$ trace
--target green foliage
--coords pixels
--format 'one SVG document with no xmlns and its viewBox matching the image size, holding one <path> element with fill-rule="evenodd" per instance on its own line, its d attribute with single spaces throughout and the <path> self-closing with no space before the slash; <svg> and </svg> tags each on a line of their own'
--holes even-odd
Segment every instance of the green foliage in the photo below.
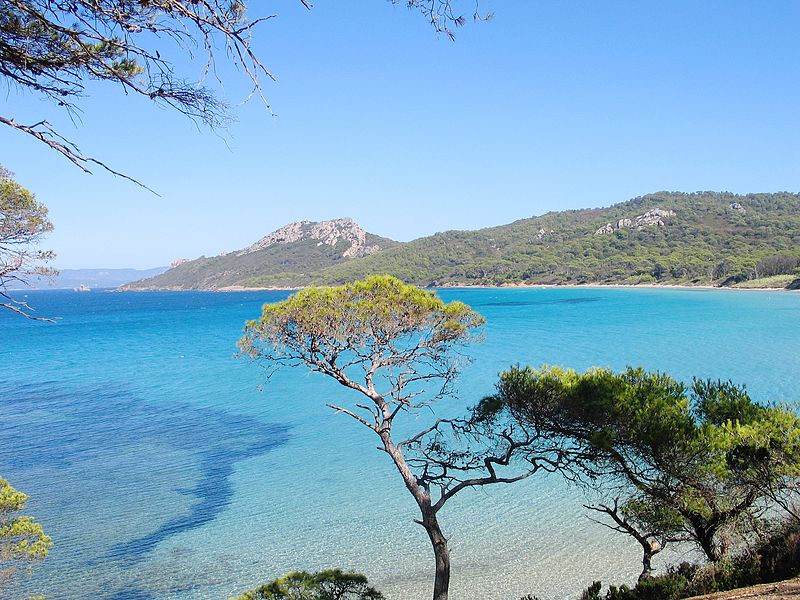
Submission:
<svg viewBox="0 0 800 600">
<path fill-rule="evenodd" d="M 633 589 L 625 585 L 618 587 L 611 585 L 604 595 L 601 591 L 601 582 L 595 582 L 581 595 L 581 600 L 676 600 L 695 595 L 690 577 L 686 573 L 686 566 L 683 571 L 672 569 L 667 573 L 660 576 L 640 580 Z M 692 572 L 696 571 L 696 567 L 691 567 Z"/>
<path fill-rule="evenodd" d="M 32 193 L 25 189 L 13 180 L 11 173 L 0 166 L 0 221 L 1 225 L 0 230 L 4 235 L 3 241 L 16 230 L 22 230 L 28 235 L 46 232 L 52 230 L 52 225 L 47 219 L 47 208 L 36 201 Z"/>
<path fill-rule="evenodd" d="M 498 385 L 498 393 L 493 399 L 500 407 L 523 411 L 519 414 L 538 421 L 554 429 L 561 429 L 572 434 L 587 446 L 587 450 L 601 455 L 616 446 L 637 443 L 645 444 L 655 452 L 668 452 L 678 441 L 687 439 L 694 433 L 695 425 L 684 386 L 663 374 L 630 368 L 618 375 L 606 369 L 592 369 L 583 374 L 545 365 L 540 371 L 530 367 L 514 367 L 502 373 Z"/>
<path fill-rule="evenodd" d="M 717 426 L 722 426 L 729 422 L 739 423 L 744 425 L 753 423 L 764 417 L 770 410 L 753 402 L 748 395 L 745 387 L 736 385 L 731 382 L 719 382 L 695 380 L 692 387 L 695 411 L 700 421 Z"/>
<path fill-rule="evenodd" d="M 618 588 L 616 586 L 610 585 L 606 595 L 607 600 L 631 600 L 632 596 L 632 591 L 627 585 L 623 585 Z M 598 596 L 599 599 L 599 593 Z"/>
<path fill-rule="evenodd" d="M 605 369 L 592 369 L 583 374 L 551 367 L 539 369 L 515 367 L 501 374 L 497 395 L 478 406 L 477 413 L 509 411 L 518 421 L 569 439 L 584 462 L 580 466 L 592 486 L 614 487 L 630 497 L 624 509 L 642 525 L 662 525 L 691 539 L 714 561 L 723 558 L 736 540 L 743 541 L 756 533 L 747 525 L 760 503 L 777 500 L 776 490 L 787 489 L 800 475 L 800 418 L 791 410 L 778 406 L 761 406 L 751 399 L 744 388 L 728 382 L 695 381 L 691 390 L 666 375 L 630 368 L 619 375 Z"/>
<path fill-rule="evenodd" d="M 53 226 L 48 217 L 48 210 L 44 205 L 38 202 L 33 194 L 13 180 L 12 174 L 0 165 L 0 306 L 28 316 L 26 304 L 14 301 L 6 292 L 6 287 L 13 282 L 23 282 L 30 277 L 52 275 L 55 271 L 46 267 L 46 263 L 54 258 L 54 252 L 40 250 L 36 248 L 44 235 L 52 230 Z"/>
<path fill-rule="evenodd" d="M 754 277 L 761 278 L 783 275 L 792 275 L 797 273 L 800 268 L 800 257 L 794 256 L 790 254 L 777 254 L 763 259 L 754 267 Z"/>
<path fill-rule="evenodd" d="M 32 517 L 18 514 L 24 509 L 28 496 L 18 491 L 5 479 L 0 478 L 0 591 L 2 591 L 3 584 L 17 573 L 20 567 L 29 567 L 33 563 L 45 558 L 52 543 L 51 539 L 45 534 L 41 525 Z"/>
<path fill-rule="evenodd" d="M 594 581 L 581 595 L 580 600 L 599 600 L 602 586 L 602 582 L 598 581 Z"/>
<path fill-rule="evenodd" d="M 638 583 L 635 588 L 635 598 L 638 600 L 671 600 L 686 597 L 687 582 L 681 577 L 669 574 L 658 578 L 645 579 Z M 623 597 L 626 592 L 622 591 L 617 593 L 617 598 Z"/>
<path fill-rule="evenodd" d="M 312 573 L 303 571 L 290 573 L 258 588 L 247 592 L 235 600 L 383 600 L 383 595 L 369 585 L 366 577 L 360 574 L 351 572 L 346 572 L 336 569 Z"/>
<path fill-rule="evenodd" d="M 783 580 L 798 576 L 800 572 L 800 523 L 796 519 L 777 523 L 772 529 L 769 536 L 758 545 L 737 557 L 734 562 L 735 569 L 738 574 L 737 584 L 766 583 Z"/>
<path fill-rule="evenodd" d="M 432 292 L 420 289 L 388 276 L 373 276 L 361 281 L 335 287 L 307 288 L 294 294 L 282 302 L 264 305 L 260 320 L 248 322 L 239 348 L 254 357 L 269 357 L 282 364 L 299 362 L 321 369 L 328 360 L 345 352 L 354 352 L 366 360 L 387 360 L 379 366 L 390 369 L 403 363 L 424 362 L 431 366 L 442 362 L 451 346 L 468 342 L 472 331 L 483 324 L 484 319 L 462 302 L 445 303 Z"/>
<path fill-rule="evenodd" d="M 518 450 L 530 448 L 539 438 L 514 440 L 511 429 L 487 433 L 483 427 L 472 429 L 473 422 L 463 419 L 438 419 L 409 437 L 396 441 L 392 429 L 398 417 L 415 417 L 434 416 L 431 404 L 452 392 L 452 383 L 467 358 L 455 350 L 473 339 L 484 319 L 461 302 L 445 303 L 432 292 L 417 288 L 390 276 L 371 276 L 362 281 L 335 287 L 315 287 L 301 290 L 282 302 L 264 305 L 260 319 L 248 322 L 240 346 L 242 351 L 265 364 L 270 372 L 285 366 L 306 367 L 330 378 L 361 397 L 350 405 L 327 404 L 334 411 L 347 415 L 375 433 L 380 440 L 380 447 L 390 458 L 419 509 L 421 518 L 415 521 L 426 529 L 435 557 L 434 598 L 447 598 L 450 576 L 449 550 L 437 516 L 449 500 L 463 490 L 498 483 L 508 484 L 533 474 L 537 469 L 526 462 L 521 472 L 508 470 Z"/>
<path fill-rule="evenodd" d="M 767 277 L 761 277 L 742 281 L 731 285 L 732 288 L 743 289 L 793 289 L 791 286 L 796 279 L 796 275 L 775 275 Z"/>
<path fill-rule="evenodd" d="M 348 242 L 341 240 L 335 245 L 321 244 L 315 239 L 303 239 L 291 243 L 275 244 L 259 251 L 243 254 L 233 252 L 214 257 L 203 257 L 182 263 L 162 274 L 130 285 L 129 289 L 216 289 L 228 286 L 244 285 L 251 287 L 286 287 L 288 282 L 295 286 L 310 284 L 310 273 L 351 260 L 342 255 L 349 247 Z M 397 242 L 367 233 L 365 245 L 386 248 L 394 246 Z"/>
<path fill-rule="evenodd" d="M 0 270 L 0 285 L 3 285 L 14 276 L 27 274 L 35 268 L 34 273 L 38 273 L 43 267 L 31 263 L 44 262 L 53 258 L 53 254 L 49 252 L 31 250 L 29 246 L 38 244 L 42 235 L 52 231 L 53 225 L 48 219 L 48 209 L 36 200 L 33 194 L 13 180 L 12 174 L 0 165 L 0 254 L 3 266 Z"/>
<path fill-rule="evenodd" d="M 795 520 L 787 520 L 776 524 L 770 534 L 761 542 L 743 550 L 725 561 L 704 565 L 684 563 L 671 567 L 662 575 L 642 580 L 634 588 L 610 586 L 605 595 L 601 593 L 601 582 L 595 582 L 582 593 L 581 600 L 675 600 L 760 584 L 781 581 L 800 575 L 800 524 Z"/>
<path fill-rule="evenodd" d="M 759 276 L 755 267 L 774 257 L 790 260 L 800 259 L 800 195 L 787 193 L 738 195 L 713 192 L 684 193 L 660 192 L 601 209 L 555 212 L 501 226 L 474 231 L 450 231 L 419 239 L 374 255 L 329 268 L 314 274 L 312 283 L 334 283 L 357 279 L 371 273 L 389 273 L 409 282 L 421 285 L 583 284 L 590 283 L 729 284 Z M 674 210 L 676 215 L 665 220 L 665 225 L 622 229 L 611 235 L 595 235 L 596 230 L 606 224 L 637 216 L 655 208 Z M 736 201 L 744 206 L 748 213 L 744 216 L 730 208 Z"/>
<path fill-rule="evenodd" d="M 555 212 L 497 227 L 471 231 L 448 231 L 401 244 L 381 243 L 382 251 L 365 257 L 343 260 L 340 252 L 323 258 L 319 255 L 332 247 L 308 245 L 272 246 L 256 255 L 224 255 L 182 266 L 139 286 L 183 289 L 216 288 L 228 285 L 295 288 L 310 285 L 342 284 L 376 274 L 390 274 L 409 283 L 425 286 L 531 284 L 641 283 L 729 285 L 763 276 L 762 272 L 785 271 L 800 261 L 800 195 L 787 193 L 738 195 L 712 192 L 684 193 L 658 192 L 606 208 Z M 676 216 L 667 218 L 663 226 L 652 225 L 642 229 L 622 227 L 612 235 L 594 235 L 598 227 L 640 215 L 655 208 L 674 210 Z M 746 208 L 746 216 L 730 208 L 737 201 Z"/>
<path fill-rule="evenodd" d="M 649 533 L 651 537 L 656 537 L 662 547 L 672 538 L 679 537 L 683 523 L 680 513 L 665 504 L 652 502 L 652 500 L 641 494 L 627 499 L 621 506 L 620 511 L 625 520 L 641 532 Z"/>
</svg>

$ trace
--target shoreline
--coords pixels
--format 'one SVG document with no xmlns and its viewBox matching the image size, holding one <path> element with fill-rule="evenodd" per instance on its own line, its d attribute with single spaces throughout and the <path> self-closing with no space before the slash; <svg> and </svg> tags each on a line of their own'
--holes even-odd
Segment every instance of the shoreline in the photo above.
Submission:
<svg viewBox="0 0 800 600">
<path fill-rule="evenodd" d="M 622 284 L 618 283 L 612 284 L 595 283 L 587 284 L 530 284 L 515 283 L 511 284 L 491 285 L 471 285 L 467 284 L 459 285 L 432 286 L 424 289 L 437 289 L 441 290 L 454 289 L 488 289 L 492 290 L 501 289 L 596 289 L 611 288 L 634 289 L 663 289 L 740 291 L 744 292 L 755 291 L 790 292 L 800 292 L 800 290 L 791 290 L 784 288 L 778 288 L 756 287 L 752 288 L 705 285 L 671 284 Z M 226 286 L 221 288 L 201 290 L 177 290 L 173 289 L 127 290 L 123 291 L 192 291 L 223 292 L 274 291 L 294 291 L 313 286 L 284 287 L 276 286 L 256 287 L 234 286 Z"/>
</svg>

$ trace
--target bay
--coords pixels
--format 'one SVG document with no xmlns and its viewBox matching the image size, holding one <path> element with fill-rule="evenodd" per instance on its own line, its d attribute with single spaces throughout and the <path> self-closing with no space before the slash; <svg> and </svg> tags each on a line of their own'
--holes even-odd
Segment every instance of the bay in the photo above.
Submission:
<svg viewBox="0 0 800 600">
<path fill-rule="evenodd" d="M 203 292 L 123 293 L 28 292 L 26 299 L 42 316 L 58 317 L 56 324 L 33 322 L 0 312 L 0 390 L 0 474 L 31 496 L 28 507 L 56 541 L 50 556 L 24 579 L 19 593 L 44 593 L 49 600 L 87 598 L 127 600 L 227 598 L 292 569 L 339 567 L 363 572 L 393 600 L 429 598 L 432 560 L 423 529 L 413 523 L 414 506 L 385 456 L 375 450 L 375 440 L 347 417 L 332 415 L 323 403 L 348 399 L 348 391 L 298 369 L 281 372 L 267 383 L 257 363 L 234 356 L 244 321 L 258 316 L 261 304 L 285 298 L 286 292 L 207 293 Z M 800 395 L 800 297 L 798 293 L 663 289 L 557 288 L 553 289 L 449 289 L 438 292 L 446 299 L 464 300 L 487 318 L 484 342 L 470 349 L 473 361 L 461 378 L 457 397 L 446 401 L 443 410 L 461 410 L 492 391 L 498 372 L 512 364 L 553 364 L 583 369 L 596 365 L 618 369 L 633 365 L 667 372 L 687 383 L 694 376 L 743 382 L 760 401 L 796 401 Z M 582 494 L 555 477 L 536 477 L 520 484 L 465 493 L 445 508 L 444 526 L 451 539 L 454 575 L 451 598 L 460 599 L 513 600 L 528 592 L 551 599 L 574 597 L 593 580 L 628 582 L 638 573 L 636 547 L 586 518 Z"/>
</svg>

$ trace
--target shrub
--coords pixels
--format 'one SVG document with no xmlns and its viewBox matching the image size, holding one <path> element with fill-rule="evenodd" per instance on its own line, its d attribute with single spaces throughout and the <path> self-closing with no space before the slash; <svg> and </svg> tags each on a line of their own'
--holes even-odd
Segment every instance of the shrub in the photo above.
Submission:
<svg viewBox="0 0 800 600">
<path fill-rule="evenodd" d="M 601 581 L 596 581 L 586 589 L 581 595 L 580 600 L 601 600 L 600 592 L 602 585 Z"/>
<path fill-rule="evenodd" d="M 235 600 L 384 600 L 383 594 L 368 585 L 367 577 L 360 574 L 335 569 L 322 571 L 317 573 L 293 572 L 253 590 L 247 592 Z"/>
<path fill-rule="evenodd" d="M 686 562 L 670 567 L 665 574 L 642 580 L 633 588 L 611 586 L 605 595 L 601 594 L 602 583 L 596 581 L 581 594 L 580 600 L 675 600 L 764 583 L 769 583 L 788 579 L 800 575 L 800 521 L 790 520 L 776 524 L 767 539 L 751 549 L 742 552 L 730 559 L 700 566 Z"/>
</svg>

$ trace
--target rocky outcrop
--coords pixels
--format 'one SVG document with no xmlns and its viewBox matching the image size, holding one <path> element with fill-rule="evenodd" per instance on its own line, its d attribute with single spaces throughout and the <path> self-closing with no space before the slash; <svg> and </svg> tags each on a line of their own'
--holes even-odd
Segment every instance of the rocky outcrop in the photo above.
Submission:
<svg viewBox="0 0 800 600">
<path fill-rule="evenodd" d="M 615 231 L 625 229 L 635 229 L 641 231 L 647 227 L 656 226 L 665 226 L 665 219 L 676 216 L 676 213 L 672 210 L 655 208 L 631 219 L 627 218 L 619 219 L 615 227 L 612 223 L 608 223 L 595 231 L 595 235 L 602 235 L 613 234 Z"/>
<path fill-rule="evenodd" d="M 395 241 L 367 232 L 351 219 L 337 219 L 323 222 L 301 221 L 289 224 L 269 234 L 247 248 L 210 257 L 202 256 L 194 260 L 174 262 L 171 269 L 157 276 L 131 283 L 124 289 L 161 289 L 168 290 L 191 289 L 239 289 L 249 287 L 298 287 L 308 284 L 312 273 L 368 255 L 374 258 L 375 253 L 399 245 Z"/>
<path fill-rule="evenodd" d="M 608 223 L 595 231 L 595 235 L 600 235 L 613 234 L 615 230 L 612 224 Z"/>
<path fill-rule="evenodd" d="M 664 219 L 673 217 L 677 214 L 672 210 L 667 210 L 656 208 L 636 217 L 631 227 L 636 227 L 637 230 L 641 230 L 649 226 L 664 226 L 665 224 Z"/>
<path fill-rule="evenodd" d="M 729 204 L 729 208 L 733 211 L 737 212 L 743 216 L 747 214 L 747 210 L 745 209 L 741 203 L 736 202 Z"/>
<path fill-rule="evenodd" d="M 367 245 L 367 232 L 351 219 L 345 218 L 332 220 L 319 222 L 301 221 L 289 224 L 271 233 L 249 247 L 238 252 L 237 257 L 263 250 L 275 244 L 288 244 L 304 240 L 317 240 L 319 245 L 335 246 L 342 240 L 348 242 L 348 246 L 341 255 L 346 258 L 354 258 L 374 253 L 382 249 L 377 245 Z"/>
<path fill-rule="evenodd" d="M 537 239 L 542 240 L 546 235 L 554 233 L 554 229 L 553 231 L 552 229 L 548 231 L 544 228 L 540 228 L 536 235 Z"/>
</svg>

